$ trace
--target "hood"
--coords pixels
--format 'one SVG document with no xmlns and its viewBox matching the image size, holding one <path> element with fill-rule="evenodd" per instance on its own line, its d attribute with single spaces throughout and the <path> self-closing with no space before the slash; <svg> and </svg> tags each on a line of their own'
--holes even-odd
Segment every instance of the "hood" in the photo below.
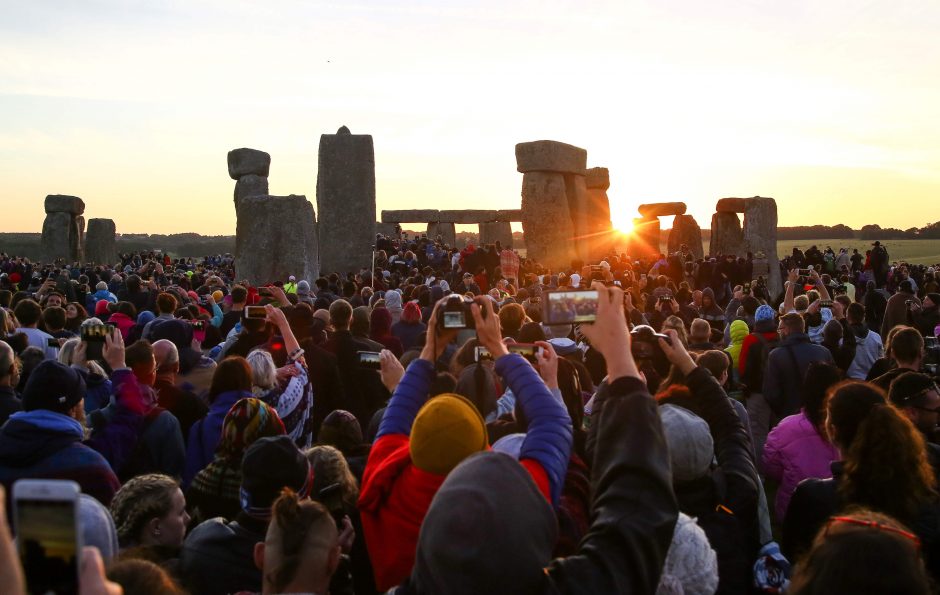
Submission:
<svg viewBox="0 0 940 595">
<path fill-rule="evenodd" d="M 79 422 L 65 415 L 41 409 L 27 412 L 14 413 L 0 429 L 0 464 L 17 468 L 29 467 L 82 439 L 84 430 Z"/>
<path fill-rule="evenodd" d="M 386 308 L 389 310 L 402 310 L 402 298 L 401 294 L 394 290 L 386 292 L 384 296 Z"/>
<path fill-rule="evenodd" d="M 747 323 L 742 320 L 734 320 L 731 325 L 729 333 L 732 343 L 738 344 L 742 343 L 744 339 L 749 333 L 749 329 Z"/>
<path fill-rule="evenodd" d="M 452 595 L 487 593 L 491 595 L 541 593 L 545 582 L 544 567 L 550 562 L 552 548 L 557 536 L 557 525 L 553 511 L 529 474 L 517 461 L 501 453 L 485 452 L 469 456 L 451 472 L 436 494 L 422 523 L 411 582 L 419 593 L 448 593 Z"/>
</svg>

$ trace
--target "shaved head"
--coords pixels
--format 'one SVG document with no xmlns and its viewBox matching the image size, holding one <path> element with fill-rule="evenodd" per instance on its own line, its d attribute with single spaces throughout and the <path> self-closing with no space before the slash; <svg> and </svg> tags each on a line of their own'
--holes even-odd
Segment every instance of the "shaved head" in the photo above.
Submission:
<svg viewBox="0 0 940 595">
<path fill-rule="evenodd" d="M 157 373 L 174 372 L 178 370 L 179 360 L 179 353 L 175 344 L 168 340 L 164 339 L 154 342 L 152 346 L 157 366 Z"/>
</svg>

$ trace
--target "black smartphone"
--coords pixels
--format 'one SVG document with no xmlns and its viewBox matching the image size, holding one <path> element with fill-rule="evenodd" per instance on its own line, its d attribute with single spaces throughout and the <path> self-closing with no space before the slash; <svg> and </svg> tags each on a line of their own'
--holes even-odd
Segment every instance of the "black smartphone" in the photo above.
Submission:
<svg viewBox="0 0 940 595">
<path fill-rule="evenodd" d="M 115 326 L 108 324 L 81 326 L 81 341 L 86 344 L 86 360 L 101 360 L 103 357 L 103 348 L 105 341 L 105 337 L 111 335 Z"/>
<path fill-rule="evenodd" d="M 57 338 L 50 338 L 48 339 L 47 340 L 47 346 L 50 347 L 55 348 L 59 348 L 60 346 Z"/>
<path fill-rule="evenodd" d="M 596 290 L 563 290 L 544 293 L 545 300 L 543 306 L 543 323 L 550 325 L 591 323 L 596 320 L 597 312 L 598 294 Z"/>
<path fill-rule="evenodd" d="M 80 488 L 76 482 L 61 480 L 19 480 L 13 486 L 14 520 L 18 549 L 27 584 L 27 593 L 34 595 L 53 593 L 57 595 L 77 595 L 79 591 L 79 573 L 82 548 L 78 511 Z"/>
<path fill-rule="evenodd" d="M 265 319 L 267 316 L 267 312 L 264 306 L 246 306 L 244 309 L 244 318 L 253 319 Z"/>
</svg>

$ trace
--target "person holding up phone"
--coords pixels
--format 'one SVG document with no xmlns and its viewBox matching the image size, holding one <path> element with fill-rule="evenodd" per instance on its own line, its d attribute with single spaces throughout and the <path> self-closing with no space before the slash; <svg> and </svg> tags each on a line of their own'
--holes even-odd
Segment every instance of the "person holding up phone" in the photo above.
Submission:
<svg viewBox="0 0 940 595">
<path fill-rule="evenodd" d="M 406 580 L 415 563 L 415 550 L 422 518 L 438 488 L 453 468 L 472 455 L 488 449 L 487 433 L 482 414 L 469 400 L 458 394 L 443 394 L 429 399 L 430 387 L 436 376 L 434 363 L 458 330 L 444 328 L 436 322 L 446 300 L 440 300 L 433 309 L 428 326 L 429 336 L 419 359 L 413 361 L 397 385 L 384 415 L 364 473 L 359 504 L 365 536 L 379 589 L 386 590 Z M 571 422 L 564 405 L 555 398 L 533 368 L 521 355 L 509 353 L 502 339 L 499 320 L 488 297 L 478 298 L 470 307 L 479 341 L 495 358 L 497 371 L 513 391 L 529 422 L 529 432 L 519 457 L 525 472 L 530 474 L 544 501 L 555 502 L 560 492 L 570 452 L 572 436 Z"/>
</svg>

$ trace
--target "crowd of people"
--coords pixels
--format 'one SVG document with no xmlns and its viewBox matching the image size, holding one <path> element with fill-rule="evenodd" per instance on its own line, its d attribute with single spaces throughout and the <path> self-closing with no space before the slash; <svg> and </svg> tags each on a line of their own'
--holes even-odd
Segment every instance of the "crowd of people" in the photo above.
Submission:
<svg viewBox="0 0 940 595">
<path fill-rule="evenodd" d="M 0 583 L 9 594 L 31 592 L 14 548 L 12 486 L 21 479 L 69 480 L 81 487 L 81 593 L 533 594 L 538 593 L 929 593 L 940 574 L 940 445 L 935 443 L 940 411 L 937 334 L 940 323 L 940 268 L 891 261 L 880 241 L 867 253 L 797 248 L 772 271 L 762 253 L 695 258 L 690 250 L 634 258 L 622 253 L 552 271 L 501 245 L 451 247 L 438 238 L 378 235 L 373 267 L 257 286 L 240 277 L 230 254 L 186 260 L 154 252 L 121 255 L 119 263 L 42 263 L 0 253 L 0 503 Z M 569 293 L 552 303 L 552 292 L 596 291 L 596 295 Z M 777 274 L 785 290 L 771 296 Z"/>
</svg>

